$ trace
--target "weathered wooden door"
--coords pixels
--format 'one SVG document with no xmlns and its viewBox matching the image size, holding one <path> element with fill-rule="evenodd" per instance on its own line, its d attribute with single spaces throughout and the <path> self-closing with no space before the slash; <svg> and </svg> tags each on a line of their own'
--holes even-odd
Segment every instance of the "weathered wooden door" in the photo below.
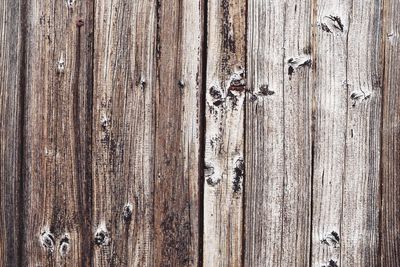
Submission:
<svg viewBox="0 0 400 267">
<path fill-rule="evenodd" d="M 400 70 L 397 65 L 400 60 L 400 0 L 293 0 L 4 0 L 0 5 L 0 266 L 300 266 L 331 267 L 400 266 Z"/>
</svg>

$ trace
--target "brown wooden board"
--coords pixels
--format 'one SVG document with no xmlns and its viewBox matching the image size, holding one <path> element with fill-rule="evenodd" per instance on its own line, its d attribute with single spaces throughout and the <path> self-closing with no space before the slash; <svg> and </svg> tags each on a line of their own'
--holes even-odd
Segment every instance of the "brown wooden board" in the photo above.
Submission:
<svg viewBox="0 0 400 267">
<path fill-rule="evenodd" d="M 24 22 L 23 15 L 24 9 L 22 1 L 17 0 L 15 1 L 1 1 L 0 6 L 0 116 L 0 260 L 0 266 L 16 266 L 20 265 L 21 241 L 21 229 L 22 219 L 21 208 L 22 202 L 21 198 L 22 172 L 22 130 L 24 77 L 25 39 Z"/>
<path fill-rule="evenodd" d="M 23 210 L 23 223 L 22 266 L 89 266 L 91 261 L 91 239 L 90 235 L 91 213 L 91 175 L 90 170 L 91 158 L 90 154 L 91 128 L 89 122 L 91 121 L 92 75 L 92 61 L 93 7 L 92 2 L 74 1 L 35 1 L 26 1 L 26 56 L 24 69 L 26 73 L 24 104 L 24 114 L 23 185 L 24 189 Z"/>
</svg>

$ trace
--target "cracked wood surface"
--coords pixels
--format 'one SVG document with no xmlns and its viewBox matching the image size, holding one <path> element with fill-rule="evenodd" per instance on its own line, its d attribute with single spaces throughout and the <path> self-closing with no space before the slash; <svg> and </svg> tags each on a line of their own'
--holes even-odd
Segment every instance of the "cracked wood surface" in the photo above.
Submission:
<svg viewBox="0 0 400 267">
<path fill-rule="evenodd" d="M 381 1 L 345 1 L 335 2 L 319 0 L 314 2 L 314 16 L 315 22 L 313 46 L 316 63 L 313 77 L 315 102 L 314 111 L 314 133 L 313 137 L 314 147 L 313 185 L 312 252 L 311 265 L 316 266 L 323 265 L 330 266 L 334 264 L 341 266 L 377 266 L 379 259 L 379 232 L 380 142 L 382 79 L 381 40 Z M 336 239 L 334 233 L 339 234 Z"/>
<path fill-rule="evenodd" d="M 245 19 L 246 9 L 245 1 L 241 0 L 227 1 L 229 0 L 217 1 L 208 1 L 207 53 L 206 95 L 205 118 L 206 122 L 205 135 L 205 159 L 204 201 L 203 260 L 204 266 L 241 266 L 243 249 L 242 245 L 243 195 L 244 161 L 244 104 L 246 81 Z"/>
<path fill-rule="evenodd" d="M 0 7 L 0 266 L 305 266 L 326 267 L 349 266 L 400 266 L 399 128 L 400 122 L 399 72 L 398 68 L 400 25 L 398 14 L 400 0 L 332 1 L 328 0 L 282 1 L 235 0 L 153 1 L 104 0 L 84 1 L 73 0 L 51 1 L 3 0 Z"/>
<path fill-rule="evenodd" d="M 245 266 L 308 266 L 310 247 L 311 163 L 311 108 L 312 92 L 310 83 L 311 71 L 311 1 L 292 1 L 290 5 L 283 1 L 249 1 L 248 21 L 248 48 L 247 58 L 249 86 L 250 91 L 246 100 L 246 133 L 245 222 Z"/>
<path fill-rule="evenodd" d="M 90 156 L 91 121 L 92 45 L 90 37 L 92 33 L 92 2 L 74 2 L 68 5 L 63 1 L 38 1 L 24 2 L 26 21 L 24 25 L 26 32 L 24 43 L 26 56 L 24 60 L 25 80 L 24 88 L 23 159 L 23 230 L 21 266 L 56 266 L 60 265 L 85 266 L 90 264 L 91 239 L 89 235 L 91 211 Z"/>
</svg>

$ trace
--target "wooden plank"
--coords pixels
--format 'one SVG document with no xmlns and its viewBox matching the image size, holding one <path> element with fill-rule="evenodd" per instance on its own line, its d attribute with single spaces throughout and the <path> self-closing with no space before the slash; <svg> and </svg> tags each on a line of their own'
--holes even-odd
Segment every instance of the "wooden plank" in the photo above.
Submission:
<svg viewBox="0 0 400 267">
<path fill-rule="evenodd" d="M 379 191 L 380 125 L 381 95 L 380 82 L 382 71 L 380 60 L 380 27 L 381 23 L 380 12 L 380 1 L 344 1 L 336 2 L 321 0 L 314 2 L 315 29 L 314 56 L 316 60 L 315 81 L 315 134 L 313 200 L 312 266 L 378 266 L 379 208 Z"/>
<path fill-rule="evenodd" d="M 155 187 L 154 191 L 155 255 L 155 266 L 197 266 L 199 259 L 199 216 L 200 212 L 199 179 L 200 128 L 201 116 L 200 111 L 202 98 L 202 53 L 203 1 L 189 1 L 173 0 L 173 1 L 157 1 L 157 80 L 155 86 L 156 95 L 155 142 Z"/>
<path fill-rule="evenodd" d="M 90 198 L 91 174 L 87 170 L 90 165 L 91 112 L 92 68 L 91 60 L 92 56 L 92 2 L 76 1 L 36 1 L 27 1 L 26 81 L 24 143 L 24 234 L 22 266 L 89 266 L 91 251 L 90 223 L 91 205 Z"/>
<path fill-rule="evenodd" d="M 22 117 L 24 74 L 23 63 L 24 55 L 24 36 L 22 14 L 23 10 L 22 1 L 14 1 L 1 1 L 0 6 L 0 117 L 0 230 L 0 266 L 20 266 L 20 259 L 19 255 L 21 242 L 19 233 L 21 222 L 21 186 L 22 142 L 21 129 Z"/>
<path fill-rule="evenodd" d="M 245 233 L 246 241 L 245 266 L 308 266 L 309 257 L 311 186 L 311 103 L 310 68 L 312 63 L 311 54 L 311 1 L 292 1 L 289 5 L 282 1 L 249 1 L 248 19 L 248 62 L 249 92 L 246 101 L 246 175 Z"/>
<path fill-rule="evenodd" d="M 244 111 L 246 60 L 245 55 L 246 40 L 245 36 L 246 20 L 246 0 L 231 0 L 215 1 L 208 1 L 207 56 L 206 92 L 206 100 L 205 115 L 206 119 L 205 142 L 205 152 L 204 219 L 204 234 L 203 262 L 205 266 L 242 266 L 242 249 L 243 192 L 244 164 Z"/>
<path fill-rule="evenodd" d="M 93 229 L 92 235 L 95 245 L 93 262 L 95 266 L 153 266 L 153 227 L 153 199 L 154 185 L 153 181 L 154 105 L 156 75 L 154 66 L 156 17 L 155 1 L 97 0 L 95 11 L 94 83 L 93 146 Z"/>
<path fill-rule="evenodd" d="M 400 71 L 397 65 L 400 58 L 400 46 L 399 42 L 400 30 L 400 22 L 397 11 L 400 9 L 400 1 L 396 0 L 384 1 L 384 28 L 382 37 L 384 41 L 384 70 L 385 70 L 383 95 L 382 100 L 383 106 L 382 121 L 383 119 L 382 130 L 381 181 L 381 193 L 382 205 L 381 207 L 380 266 L 400 266 L 400 240 L 399 236 L 400 228 L 400 213 L 398 212 L 400 208 L 400 183 L 399 179 L 400 175 L 400 135 L 399 131 L 400 123 Z"/>
</svg>

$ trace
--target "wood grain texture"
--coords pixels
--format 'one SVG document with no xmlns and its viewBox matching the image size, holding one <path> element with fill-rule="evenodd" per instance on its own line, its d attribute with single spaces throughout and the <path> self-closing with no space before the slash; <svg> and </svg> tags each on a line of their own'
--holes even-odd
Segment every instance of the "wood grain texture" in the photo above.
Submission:
<svg viewBox="0 0 400 267">
<path fill-rule="evenodd" d="M 316 63 L 314 80 L 316 105 L 315 110 L 313 207 L 312 266 L 331 266 L 335 264 L 339 266 L 378 266 L 379 210 L 379 178 L 381 107 L 381 81 L 382 71 L 380 56 L 381 31 L 380 27 L 381 1 L 342 1 L 338 2 L 326 1 L 315 1 L 314 12 L 315 17 L 314 44 Z"/>
<path fill-rule="evenodd" d="M 203 1 L 184 1 L 180 0 L 166 1 L 158 0 L 157 5 L 157 39 L 156 69 L 157 77 L 155 87 L 156 114 L 155 121 L 155 166 L 154 204 L 155 244 L 155 266 L 197 266 L 199 259 L 199 220 L 200 208 L 199 183 L 200 127 L 201 117 L 200 110 L 202 98 L 202 65 Z"/>
<path fill-rule="evenodd" d="M 0 266 L 20 266 L 20 261 L 21 241 L 19 232 L 21 223 L 21 166 L 22 136 L 21 136 L 23 100 L 23 85 L 24 81 L 23 70 L 24 49 L 23 20 L 22 21 L 23 12 L 22 1 L 1 1 L 0 6 L 0 125 Z"/>
<path fill-rule="evenodd" d="M 90 130 L 91 110 L 92 70 L 92 45 L 91 41 L 92 27 L 92 2 L 70 1 L 38 1 L 27 1 L 27 9 L 26 77 L 24 149 L 24 233 L 22 266 L 89 266 L 91 255 L 90 227 L 91 207 L 90 195 L 91 175 L 86 171 L 90 165 Z"/>
<path fill-rule="evenodd" d="M 204 234 L 203 260 L 204 266 L 242 266 L 242 249 L 243 191 L 244 167 L 244 103 L 246 83 L 245 79 L 246 47 L 245 31 L 246 27 L 246 2 L 242 0 L 208 1 L 207 56 L 206 91 L 206 101 L 205 114 L 206 118 L 205 145 L 204 224 Z"/>
<path fill-rule="evenodd" d="M 156 5 L 155 1 L 97 0 L 95 4 L 94 62 L 93 145 L 93 224 L 90 234 L 95 245 L 93 262 L 95 266 L 153 266 L 153 241 L 154 235 L 153 212 L 154 184 L 153 180 L 154 170 L 154 104 L 156 76 L 155 71 L 155 53 Z"/>
<path fill-rule="evenodd" d="M 399 194 L 400 190 L 400 168 L 399 164 L 400 160 L 400 134 L 399 130 L 400 124 L 400 71 L 398 67 L 398 62 L 400 59 L 400 22 L 397 10 L 400 10 L 400 1 L 396 0 L 384 1 L 384 28 L 383 32 L 384 48 L 384 65 L 385 73 L 384 82 L 382 118 L 383 122 L 382 126 L 381 185 L 381 198 L 382 202 L 381 209 L 381 233 L 380 262 L 381 266 L 400 266 L 400 198 Z"/>
<path fill-rule="evenodd" d="M 311 101 L 310 70 L 312 62 L 311 55 L 311 1 L 293 1 L 289 4 L 282 1 L 249 1 L 248 19 L 248 63 L 249 91 L 246 101 L 246 156 L 245 233 L 246 243 L 245 266 L 307 266 L 309 258 L 310 221 L 311 154 Z"/>
</svg>

